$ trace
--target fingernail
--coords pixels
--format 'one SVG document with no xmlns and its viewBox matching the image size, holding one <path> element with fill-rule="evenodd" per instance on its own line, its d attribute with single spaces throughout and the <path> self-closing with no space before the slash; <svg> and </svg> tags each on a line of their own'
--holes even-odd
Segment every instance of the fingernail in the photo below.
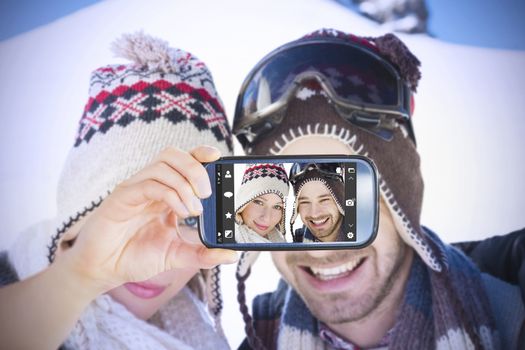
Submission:
<svg viewBox="0 0 525 350">
<path fill-rule="evenodd" d="M 193 197 L 192 202 L 193 213 L 194 212 L 196 212 L 200 214 L 203 210 L 203 207 L 201 202 L 197 197 Z"/>
<path fill-rule="evenodd" d="M 204 146 L 200 146 L 207 151 L 205 152 L 219 152 L 220 154 L 220 150 L 217 148 L 212 146 L 206 145 L 202 145 Z"/>
</svg>

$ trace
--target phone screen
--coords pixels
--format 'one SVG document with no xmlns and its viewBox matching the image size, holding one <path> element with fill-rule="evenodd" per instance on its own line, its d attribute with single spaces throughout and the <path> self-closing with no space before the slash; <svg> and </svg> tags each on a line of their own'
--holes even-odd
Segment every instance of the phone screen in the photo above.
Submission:
<svg viewBox="0 0 525 350">
<path fill-rule="evenodd" d="M 208 233 L 205 239 L 214 246 L 232 247 L 236 246 L 275 245 L 279 246 L 333 244 L 353 246 L 361 245 L 375 235 L 377 208 L 377 198 L 375 177 L 371 175 L 372 167 L 359 159 L 295 159 L 291 161 L 279 159 L 251 159 L 244 162 L 217 162 L 213 168 L 213 175 L 215 217 L 212 234 Z"/>
</svg>

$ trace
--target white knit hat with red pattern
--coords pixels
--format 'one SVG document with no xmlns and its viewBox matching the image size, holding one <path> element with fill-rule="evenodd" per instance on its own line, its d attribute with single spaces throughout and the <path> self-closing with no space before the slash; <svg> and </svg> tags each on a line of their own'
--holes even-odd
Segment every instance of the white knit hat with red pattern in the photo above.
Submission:
<svg viewBox="0 0 525 350">
<path fill-rule="evenodd" d="M 265 163 L 263 164 L 251 164 L 246 167 L 241 185 L 236 195 L 235 206 L 235 220 L 239 225 L 242 224 L 242 219 L 240 214 L 251 201 L 258 197 L 266 194 L 273 193 L 279 196 L 283 202 L 282 211 L 282 217 L 278 228 L 281 234 L 285 235 L 285 228 L 286 198 L 289 192 L 288 176 L 282 163 L 275 163 L 271 164 Z"/>
<path fill-rule="evenodd" d="M 204 63 L 191 54 L 182 50 L 169 47 L 168 43 L 140 32 L 123 36 L 113 44 L 113 50 L 116 55 L 132 60 L 132 64 L 109 65 L 96 69 L 91 76 L 88 101 L 80 121 L 74 145 L 68 156 L 58 184 L 56 230 L 50 239 L 48 259 L 53 260 L 57 244 L 64 232 L 82 217 L 99 205 L 106 196 L 121 182 L 129 178 L 149 163 L 165 148 L 171 146 L 186 150 L 205 144 L 218 148 L 223 155 L 230 155 L 232 151 L 231 131 L 225 115 L 223 105 L 215 89 L 211 74 Z"/>
<path fill-rule="evenodd" d="M 52 263 L 59 242 L 64 233 L 75 223 L 98 206 L 117 185 L 135 174 L 147 165 L 165 148 L 174 147 L 188 151 L 200 145 L 208 145 L 218 148 L 224 156 L 232 155 L 232 143 L 231 130 L 225 115 L 223 104 L 216 91 L 211 74 L 204 63 L 188 52 L 169 47 L 168 42 L 140 33 L 126 34 L 112 44 L 114 53 L 131 61 L 130 64 L 109 65 L 96 69 L 91 76 L 88 100 L 80 120 L 73 148 L 69 152 L 58 184 L 57 203 L 57 214 L 54 231 L 48 241 L 47 260 Z M 220 288 L 219 271 L 218 267 L 211 270 L 203 270 L 192 279 L 189 285 L 194 293 L 207 302 L 210 313 L 216 318 L 215 327 L 222 334 L 219 318 L 222 307 Z"/>
</svg>

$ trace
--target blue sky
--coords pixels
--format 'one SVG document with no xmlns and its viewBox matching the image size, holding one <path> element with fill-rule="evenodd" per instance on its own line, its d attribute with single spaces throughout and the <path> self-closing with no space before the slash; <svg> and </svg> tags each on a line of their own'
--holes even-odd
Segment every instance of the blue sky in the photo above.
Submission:
<svg viewBox="0 0 525 350">
<path fill-rule="evenodd" d="M 525 0 L 427 0 L 430 14 L 429 29 L 433 35 L 443 40 L 456 43 L 487 47 L 525 50 L 525 22 L 522 18 L 525 14 Z M 55 0 L 42 1 L 29 0 L 1 0 L 0 5 L 0 40 L 4 40 L 50 22 L 98 1 L 92 0 L 59 1 Z"/>
<path fill-rule="evenodd" d="M 429 24 L 429 31 L 442 40 L 478 46 L 525 50 L 525 1 L 521 0 L 426 0 L 430 15 Z"/>
<path fill-rule="evenodd" d="M 42 25 L 52 22 L 52 21 L 81 9 L 86 6 L 99 2 L 98 0 L 62 0 L 60 1 L 54 0 L 0 0 L 0 40 L 4 40 Z"/>
</svg>

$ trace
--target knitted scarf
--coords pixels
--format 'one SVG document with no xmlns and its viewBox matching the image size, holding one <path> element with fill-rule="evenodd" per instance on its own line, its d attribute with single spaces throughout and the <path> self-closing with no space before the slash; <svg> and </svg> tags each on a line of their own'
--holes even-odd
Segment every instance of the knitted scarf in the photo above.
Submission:
<svg viewBox="0 0 525 350">
<path fill-rule="evenodd" d="M 454 248 L 447 246 L 446 251 L 452 278 L 446 279 L 444 274 L 434 272 L 424 265 L 419 256 L 415 254 L 403 302 L 388 349 L 482 349 L 499 349 L 499 340 L 491 315 L 490 306 L 483 290 L 481 275 L 467 258 Z M 320 349 L 326 346 L 318 336 L 317 321 L 309 311 L 301 297 L 290 287 L 286 294 L 278 340 L 278 349 Z M 479 339 L 482 344 L 474 344 L 473 338 Z M 473 337 L 472 332 L 476 332 L 477 336 Z"/>
<path fill-rule="evenodd" d="M 236 238 L 237 243 L 259 243 L 282 242 L 286 242 L 285 238 L 279 230 L 275 228 L 268 234 L 266 238 L 260 235 L 251 229 L 245 224 L 237 225 L 235 230 Z"/>
<path fill-rule="evenodd" d="M 481 274 L 468 258 L 455 248 L 441 242 L 433 232 L 426 230 L 428 234 L 444 253 L 444 259 L 447 263 L 443 272 L 437 272 L 425 265 L 419 256 L 415 254 L 405 290 L 404 301 L 400 308 L 398 317 L 390 339 L 389 349 L 435 349 L 442 350 L 471 349 L 500 349 L 499 333 L 496 329 Z M 280 321 L 276 345 L 278 349 L 324 349 L 329 347 L 318 335 L 318 322 L 299 295 L 288 284 L 282 283 L 270 302 L 265 298 L 254 301 L 254 312 L 255 324 L 265 320 L 271 320 L 280 315 Z M 267 329 L 262 329 L 263 333 L 258 331 L 258 335 L 273 333 Z M 262 339 L 264 344 L 271 349 L 275 346 Z M 259 339 L 252 338 L 251 342 L 258 343 Z M 255 348 L 261 348 L 258 344 Z"/>
<path fill-rule="evenodd" d="M 229 349 L 227 341 L 214 331 L 214 326 L 206 312 L 205 304 L 201 301 L 186 287 L 147 322 L 137 318 L 122 305 L 114 300 L 108 295 L 103 295 L 96 298 L 84 312 L 67 339 L 65 344 L 67 348 L 78 349 L 174 349 L 178 350 L 201 349 Z"/>
</svg>

